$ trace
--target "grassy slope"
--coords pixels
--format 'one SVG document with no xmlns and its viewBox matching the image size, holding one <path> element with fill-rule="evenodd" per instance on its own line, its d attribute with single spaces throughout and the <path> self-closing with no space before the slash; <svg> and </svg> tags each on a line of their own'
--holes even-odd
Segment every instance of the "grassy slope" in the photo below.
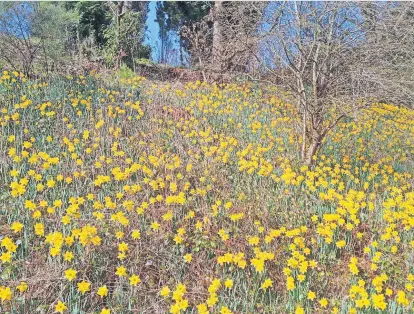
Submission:
<svg viewBox="0 0 414 314">
<path fill-rule="evenodd" d="M 47 83 L 23 81 L 12 74 L 1 77 L 0 207 L 1 275 L 0 287 L 1 311 L 13 313 L 52 313 L 60 300 L 66 313 L 100 313 L 104 308 L 116 313 L 202 312 L 207 306 L 211 313 L 253 313 L 300 313 L 302 308 L 306 313 L 340 312 L 345 313 L 406 313 L 412 305 L 414 200 L 413 186 L 414 112 L 390 105 L 378 105 L 341 124 L 331 133 L 311 170 L 299 163 L 300 135 L 296 128 L 298 118 L 293 106 L 284 102 L 277 91 L 265 87 L 262 91 L 247 85 L 208 86 L 194 82 L 184 86 L 157 85 L 141 78 L 130 79 L 106 88 L 102 79 L 94 77 L 56 78 Z M 77 287 L 82 280 L 90 284 L 90 290 L 82 294 Z M 160 296 L 160 290 L 167 285 L 171 291 L 168 296 Z M 109 293 L 101 298 L 97 293 L 105 285 Z M 76 270 L 75 278 L 71 279 L 69 270 Z"/>
</svg>

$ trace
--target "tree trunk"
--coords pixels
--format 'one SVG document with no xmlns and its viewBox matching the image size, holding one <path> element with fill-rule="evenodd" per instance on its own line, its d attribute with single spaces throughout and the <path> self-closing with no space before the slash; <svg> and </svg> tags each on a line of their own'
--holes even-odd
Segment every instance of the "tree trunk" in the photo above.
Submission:
<svg viewBox="0 0 414 314">
<path fill-rule="evenodd" d="M 306 151 L 307 133 L 307 129 L 306 125 L 307 119 L 307 114 L 306 110 L 303 110 L 302 117 L 302 139 L 301 156 L 302 160 L 305 160 L 306 156 Z M 300 101 L 299 99 L 299 103 L 298 107 L 300 107 Z"/>
<path fill-rule="evenodd" d="M 305 159 L 304 161 L 306 165 L 310 166 L 312 165 L 314 161 L 313 158 L 319 149 L 321 145 L 321 141 L 317 140 L 315 140 L 311 142 L 308 149 L 306 153 Z"/>
<path fill-rule="evenodd" d="M 119 70 L 121 66 L 122 61 L 121 52 L 120 37 L 121 19 L 125 12 L 124 1 L 119 1 L 117 5 L 116 18 L 116 43 L 117 63 L 117 69 Z"/>
<path fill-rule="evenodd" d="M 180 47 L 179 45 L 180 57 L 180 62 L 181 66 L 184 66 L 183 51 L 183 41 L 180 35 L 179 43 Z"/>
<path fill-rule="evenodd" d="M 214 68 L 221 72 L 222 68 L 221 59 L 222 44 L 223 46 L 222 39 L 222 29 L 221 24 L 219 18 L 222 8 L 222 2 L 220 1 L 215 1 L 213 9 L 213 33 L 212 56 L 212 63 Z"/>
</svg>

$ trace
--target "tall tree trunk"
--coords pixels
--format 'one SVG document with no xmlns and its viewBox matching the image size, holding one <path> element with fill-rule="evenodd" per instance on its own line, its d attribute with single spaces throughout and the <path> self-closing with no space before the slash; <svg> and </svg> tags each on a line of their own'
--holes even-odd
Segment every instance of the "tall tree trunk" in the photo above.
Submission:
<svg viewBox="0 0 414 314">
<path fill-rule="evenodd" d="M 184 66 L 183 50 L 183 41 L 180 35 L 179 43 L 180 47 L 179 45 L 180 58 L 180 62 L 181 66 Z"/>
<path fill-rule="evenodd" d="M 223 44 L 222 41 L 222 29 L 219 17 L 222 10 L 222 2 L 220 1 L 215 1 L 213 9 L 213 33 L 212 56 L 212 63 L 215 69 L 217 69 L 220 73 L 222 69 L 221 57 L 222 47 Z"/>
</svg>

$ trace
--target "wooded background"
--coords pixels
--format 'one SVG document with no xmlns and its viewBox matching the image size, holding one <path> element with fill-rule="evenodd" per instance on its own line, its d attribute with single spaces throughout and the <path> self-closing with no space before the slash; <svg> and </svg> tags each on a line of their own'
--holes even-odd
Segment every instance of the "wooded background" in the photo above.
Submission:
<svg viewBox="0 0 414 314">
<path fill-rule="evenodd" d="M 183 78 L 185 71 L 175 68 L 155 67 L 154 63 L 164 64 L 171 60 L 179 60 L 180 67 L 195 70 L 190 77 L 206 81 L 225 81 L 241 74 L 250 80 L 278 86 L 292 96 L 302 117 L 303 142 L 302 157 L 309 164 L 326 134 L 343 118 L 357 116 L 357 112 L 373 101 L 391 103 L 412 108 L 414 100 L 414 4 L 410 2 L 216 2 L 209 1 L 189 2 L 156 2 L 156 21 L 159 26 L 160 47 L 157 60 L 150 60 L 151 48 L 144 43 L 149 2 L 118 1 L 98 2 L 74 2 L 1 2 L 0 7 L 0 64 L 1 68 L 22 71 L 26 76 L 54 73 L 83 73 L 93 70 L 115 69 L 125 73 L 144 73 L 154 79 Z M 172 38 L 178 38 L 178 46 L 174 45 Z"/>
</svg>

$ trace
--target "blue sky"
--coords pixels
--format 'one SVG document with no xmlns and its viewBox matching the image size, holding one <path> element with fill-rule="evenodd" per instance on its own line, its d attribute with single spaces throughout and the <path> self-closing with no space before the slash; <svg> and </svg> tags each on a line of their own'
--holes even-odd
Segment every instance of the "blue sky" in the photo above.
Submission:
<svg viewBox="0 0 414 314">
<path fill-rule="evenodd" d="M 156 5 L 157 1 L 150 1 L 149 6 L 149 10 L 146 23 L 147 29 L 146 33 L 145 40 L 144 42 L 152 47 L 152 59 L 155 61 L 159 60 L 158 59 L 158 52 L 157 50 L 159 46 L 159 26 L 157 22 L 155 22 L 156 16 Z"/>
<path fill-rule="evenodd" d="M 154 62 L 158 62 L 160 53 L 159 24 L 155 22 L 156 16 L 156 6 L 158 1 L 150 1 L 149 6 L 149 10 L 146 23 L 147 30 L 145 36 L 144 43 L 149 45 L 152 49 L 152 59 Z M 167 54 L 165 62 L 171 65 L 180 65 L 181 63 L 179 59 L 179 36 L 174 32 L 170 32 L 168 35 L 168 47 Z"/>
</svg>

